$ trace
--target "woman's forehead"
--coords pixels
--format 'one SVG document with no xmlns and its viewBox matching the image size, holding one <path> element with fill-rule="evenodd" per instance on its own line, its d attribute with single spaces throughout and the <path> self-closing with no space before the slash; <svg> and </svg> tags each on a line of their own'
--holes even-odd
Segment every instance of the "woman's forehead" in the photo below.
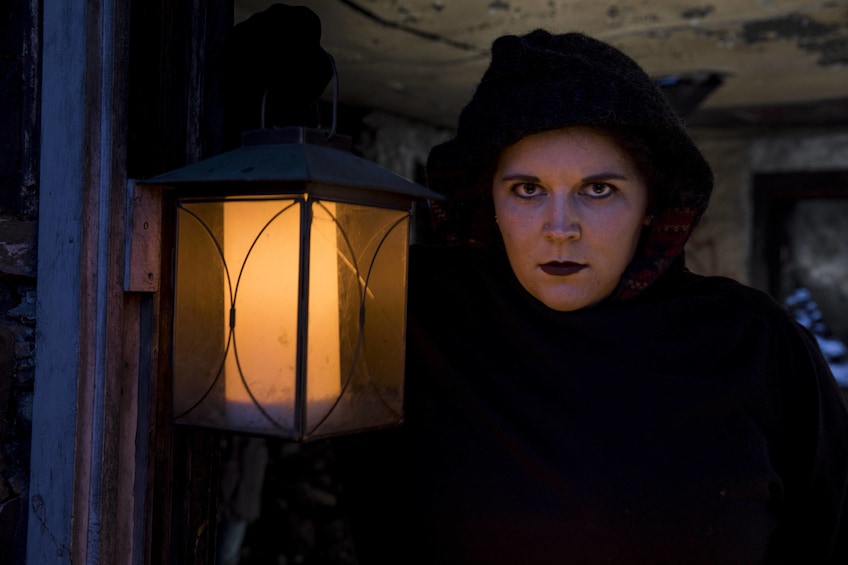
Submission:
<svg viewBox="0 0 848 565">
<path fill-rule="evenodd" d="M 521 164 L 537 166 L 562 166 L 583 165 L 587 166 L 597 163 L 603 163 L 620 168 L 634 168 L 633 159 L 615 138 L 596 128 L 578 126 L 545 131 L 527 136 L 515 143 L 504 148 L 499 155 L 498 170 L 508 165 Z"/>
</svg>

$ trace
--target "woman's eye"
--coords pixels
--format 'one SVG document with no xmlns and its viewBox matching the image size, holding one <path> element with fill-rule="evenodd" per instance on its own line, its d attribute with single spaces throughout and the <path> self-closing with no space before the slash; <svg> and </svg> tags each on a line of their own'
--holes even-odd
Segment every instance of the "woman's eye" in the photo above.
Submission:
<svg viewBox="0 0 848 565">
<path fill-rule="evenodd" d="M 531 198 L 538 195 L 542 192 L 541 188 L 537 185 L 532 183 L 519 183 L 511 186 L 511 191 L 517 196 L 523 198 Z"/>
<path fill-rule="evenodd" d="M 587 196 L 600 199 L 611 196 L 616 190 L 613 186 L 605 183 L 592 183 L 587 185 L 584 192 Z"/>
</svg>

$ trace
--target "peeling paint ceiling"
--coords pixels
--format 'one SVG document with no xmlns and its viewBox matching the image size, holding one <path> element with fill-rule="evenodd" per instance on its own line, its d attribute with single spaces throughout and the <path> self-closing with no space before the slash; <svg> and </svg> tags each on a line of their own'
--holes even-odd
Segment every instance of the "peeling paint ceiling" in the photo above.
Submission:
<svg viewBox="0 0 848 565">
<path fill-rule="evenodd" d="M 306 5 L 322 19 L 322 45 L 336 60 L 341 88 L 340 99 L 345 104 L 378 108 L 438 125 L 452 126 L 488 63 L 491 40 L 505 33 L 522 33 L 541 27 L 557 32 L 581 31 L 612 43 L 639 61 L 652 76 L 716 73 L 724 79 L 689 119 L 690 123 L 708 125 L 747 124 L 848 124 L 848 0 L 619 0 L 304 0 L 290 5 Z M 270 0 L 235 0 L 235 23 L 269 7 Z"/>
</svg>

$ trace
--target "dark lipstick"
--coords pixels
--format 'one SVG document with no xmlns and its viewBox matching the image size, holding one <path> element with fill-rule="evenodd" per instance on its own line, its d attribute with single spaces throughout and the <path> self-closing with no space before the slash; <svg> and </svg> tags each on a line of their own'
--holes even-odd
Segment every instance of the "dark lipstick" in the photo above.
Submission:
<svg viewBox="0 0 848 565">
<path fill-rule="evenodd" d="M 568 276 L 576 273 L 587 267 L 588 265 L 571 262 L 562 262 L 552 261 L 539 266 L 547 274 L 555 276 Z"/>
</svg>

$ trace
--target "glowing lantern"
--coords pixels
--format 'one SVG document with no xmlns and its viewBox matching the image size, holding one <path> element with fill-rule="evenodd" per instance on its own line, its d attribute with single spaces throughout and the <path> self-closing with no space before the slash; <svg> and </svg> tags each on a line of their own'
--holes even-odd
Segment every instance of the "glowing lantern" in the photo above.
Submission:
<svg viewBox="0 0 848 565">
<path fill-rule="evenodd" d="M 325 132 L 300 128 L 286 128 L 246 134 L 243 147 L 150 179 L 143 184 L 172 189 L 177 205 L 173 356 L 173 398 L 175 422 L 301 440 L 393 425 L 402 418 L 407 260 L 412 201 L 437 196 L 430 191 L 345 150 L 327 145 Z"/>
</svg>

